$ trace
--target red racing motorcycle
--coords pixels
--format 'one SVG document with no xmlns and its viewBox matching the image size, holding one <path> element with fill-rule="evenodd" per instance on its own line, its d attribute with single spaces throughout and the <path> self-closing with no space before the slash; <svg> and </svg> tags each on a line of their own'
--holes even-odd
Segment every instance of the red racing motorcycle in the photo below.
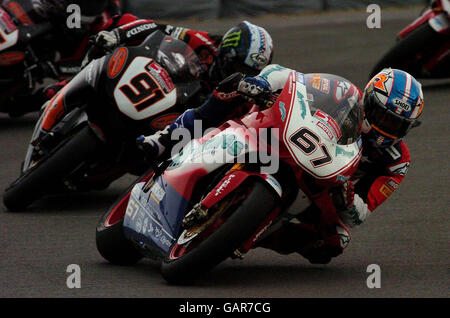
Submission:
<svg viewBox="0 0 450 318">
<path fill-rule="evenodd" d="M 398 41 L 381 59 L 375 66 L 370 74 L 370 79 L 384 68 L 389 67 L 401 69 L 418 78 L 446 78 L 450 76 L 450 0 L 433 0 L 428 8 L 424 10 L 420 16 L 398 34 Z"/>
<path fill-rule="evenodd" d="M 303 74 L 292 71 L 282 91 L 271 107 L 255 107 L 250 113 L 239 119 L 228 121 L 218 128 L 198 139 L 193 139 L 177 153 L 128 189 L 101 218 L 96 229 L 97 251 L 112 264 L 132 265 L 145 256 L 162 260 L 161 268 L 163 277 L 170 283 L 189 283 L 229 257 L 240 258 L 260 240 L 268 235 L 284 221 L 298 216 L 287 208 L 299 197 L 301 206 L 310 206 L 311 188 L 319 184 L 324 188 L 322 205 L 327 205 L 326 224 L 336 224 L 340 222 L 327 190 L 349 178 L 355 170 L 361 158 L 361 146 L 360 127 L 362 120 L 359 89 L 342 77 L 326 74 Z M 328 89 L 332 81 L 335 90 L 329 95 L 320 90 L 320 83 L 325 83 Z M 270 160 L 263 154 L 270 154 Z"/>
</svg>

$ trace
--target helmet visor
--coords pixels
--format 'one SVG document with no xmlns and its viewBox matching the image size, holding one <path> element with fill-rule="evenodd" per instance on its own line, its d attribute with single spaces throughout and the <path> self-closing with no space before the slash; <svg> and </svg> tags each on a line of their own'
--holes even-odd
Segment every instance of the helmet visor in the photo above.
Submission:
<svg viewBox="0 0 450 318">
<path fill-rule="evenodd" d="M 409 120 L 385 108 L 379 106 L 373 102 L 372 98 L 369 98 L 366 103 L 364 109 L 366 118 L 372 127 L 382 134 L 388 137 L 395 139 L 401 138 L 405 136 L 411 128 L 413 124 L 414 120 Z"/>
</svg>

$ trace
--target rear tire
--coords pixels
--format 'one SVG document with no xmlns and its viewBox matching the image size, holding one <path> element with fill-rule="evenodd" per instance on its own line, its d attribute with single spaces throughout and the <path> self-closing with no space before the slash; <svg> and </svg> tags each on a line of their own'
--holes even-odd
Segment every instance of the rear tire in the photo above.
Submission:
<svg viewBox="0 0 450 318">
<path fill-rule="evenodd" d="M 71 172 L 82 162 L 96 151 L 101 142 L 89 126 L 86 126 L 54 150 L 36 166 L 28 170 L 5 190 L 3 201 L 9 211 L 18 211 L 23 210 L 29 205 L 44 195 L 49 193 L 54 186 L 60 182 L 62 178 Z"/>
<path fill-rule="evenodd" d="M 167 282 L 174 284 L 183 284 L 190 283 L 200 275 L 208 271 L 232 255 L 233 252 L 244 244 L 258 228 L 264 220 L 273 210 L 276 204 L 275 194 L 261 182 L 256 180 L 246 186 L 252 188 L 250 192 L 240 205 L 223 224 L 191 250 L 177 258 L 171 258 L 172 252 L 177 245 L 176 242 L 172 247 L 167 257 L 163 260 L 161 268 L 162 275 Z M 224 214 L 228 213 L 225 209 Z"/>
<path fill-rule="evenodd" d="M 433 77 L 423 73 L 422 69 L 423 65 L 442 44 L 444 36 L 433 30 L 427 22 L 420 26 L 405 37 L 399 40 L 381 59 L 372 70 L 370 74 L 370 79 L 382 70 L 382 69 L 390 67 L 405 71 L 418 78 L 425 77 Z M 422 56 L 418 60 L 417 57 L 420 52 Z"/>
</svg>

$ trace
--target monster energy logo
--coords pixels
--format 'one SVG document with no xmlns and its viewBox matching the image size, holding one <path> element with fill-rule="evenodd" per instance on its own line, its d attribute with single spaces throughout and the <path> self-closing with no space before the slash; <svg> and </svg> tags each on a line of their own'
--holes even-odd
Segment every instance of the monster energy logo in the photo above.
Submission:
<svg viewBox="0 0 450 318">
<path fill-rule="evenodd" d="M 222 43 L 222 47 L 236 47 L 240 44 L 239 43 L 241 36 L 242 30 L 239 30 L 239 31 L 227 34 Z"/>
</svg>

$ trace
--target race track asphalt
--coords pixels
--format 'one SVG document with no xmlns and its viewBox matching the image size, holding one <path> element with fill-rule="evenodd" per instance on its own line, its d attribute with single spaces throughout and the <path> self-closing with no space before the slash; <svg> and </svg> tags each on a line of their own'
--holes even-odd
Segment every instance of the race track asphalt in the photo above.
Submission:
<svg viewBox="0 0 450 318">
<path fill-rule="evenodd" d="M 36 203 L 29 210 L 19 213 L 6 212 L 4 207 L 0 206 L 0 297 L 248 297 L 449 297 L 449 291 L 449 156 L 449 115 L 450 81 L 439 81 L 424 81 L 425 106 L 422 118 L 422 126 L 412 131 L 406 139 L 411 152 L 411 165 L 408 175 L 396 193 L 361 226 L 352 230 L 352 240 L 345 253 L 327 265 L 311 265 L 299 255 L 282 256 L 267 250 L 252 250 L 242 261 L 228 260 L 220 265 L 195 285 L 181 287 L 168 285 L 160 275 L 157 262 L 145 260 L 133 267 L 118 267 L 106 263 L 98 253 L 95 244 L 95 226 L 100 216 L 135 177 L 126 176 L 104 191 L 47 198 Z M 305 72 L 323 72 L 341 75 L 363 88 L 371 67 L 394 42 L 396 33 L 419 14 L 420 8 L 383 11 L 381 29 L 368 29 L 365 22 L 368 14 L 364 12 L 340 12 L 309 16 L 248 18 L 248 20 L 263 26 L 272 34 L 276 48 L 274 62 Z M 17 177 L 37 115 L 31 115 L 12 120 L 1 114 L 0 119 L 0 193 Z M 223 33 L 238 20 L 182 22 L 187 26 Z M 66 285 L 68 264 L 78 264 L 81 269 L 81 289 L 69 289 Z M 368 289 L 366 282 L 369 275 L 366 268 L 371 264 L 378 264 L 381 270 L 381 288 Z"/>
</svg>

